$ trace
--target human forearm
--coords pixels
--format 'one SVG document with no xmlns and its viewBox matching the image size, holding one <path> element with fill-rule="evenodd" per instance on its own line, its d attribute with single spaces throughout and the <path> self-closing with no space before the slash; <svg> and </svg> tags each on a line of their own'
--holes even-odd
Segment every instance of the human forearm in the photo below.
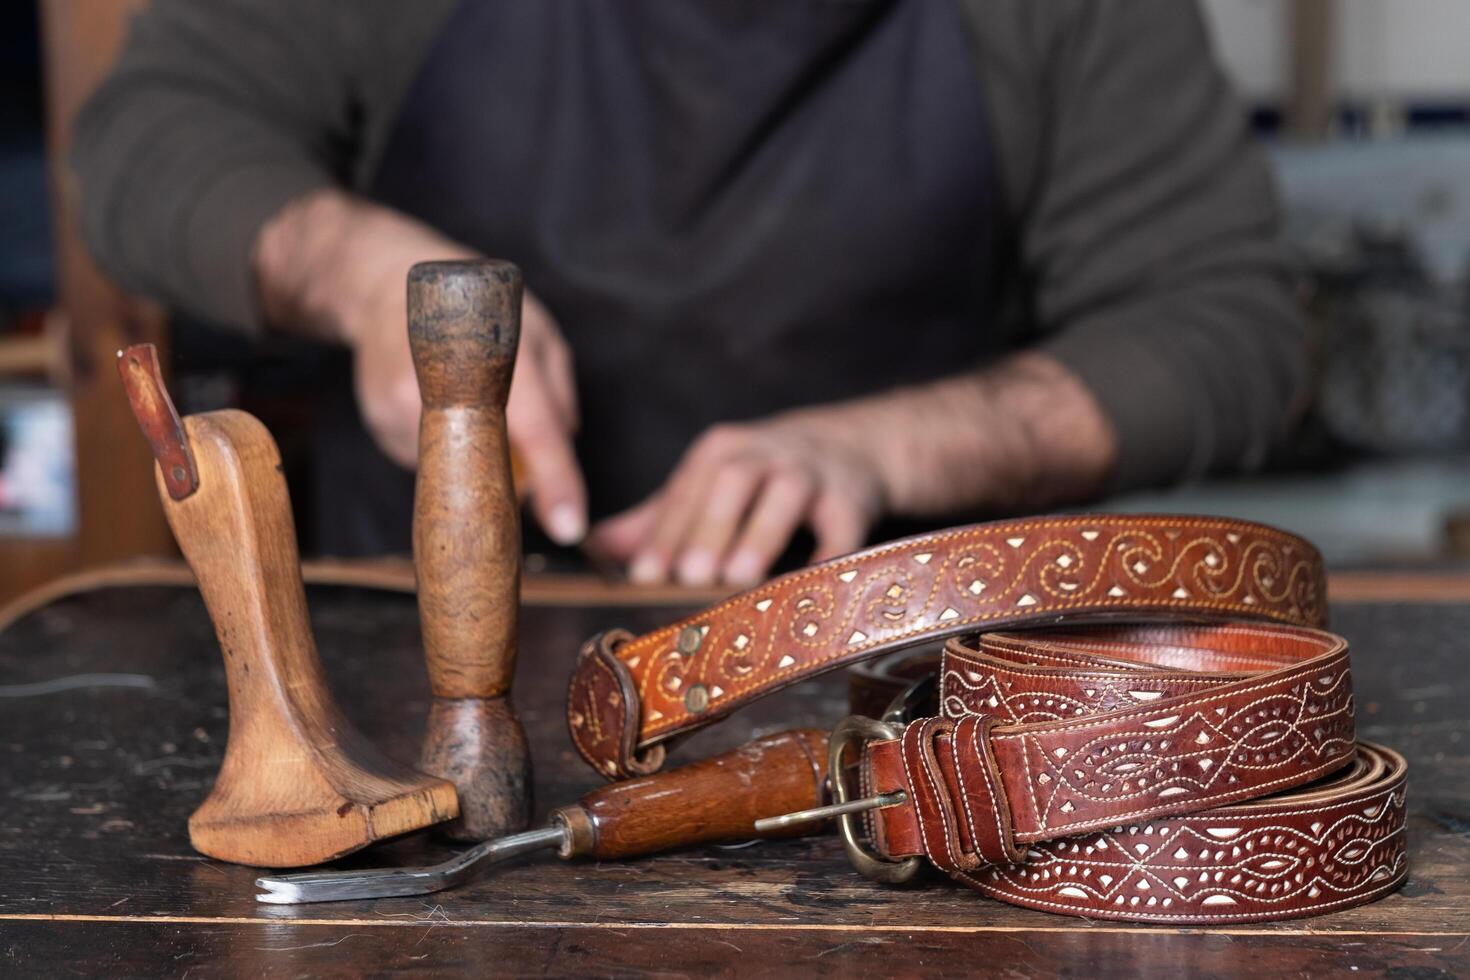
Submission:
<svg viewBox="0 0 1470 980">
<path fill-rule="evenodd" d="M 962 512 L 1008 512 L 1035 510 L 1088 497 L 1103 485 L 1117 456 L 1117 435 L 1090 391 L 1070 371 L 1048 355 L 1028 352 L 1013 356 L 993 366 L 923 385 L 900 389 L 845 404 L 791 412 L 792 420 L 828 425 L 839 439 L 870 459 L 884 489 L 884 510 L 900 516 L 929 517 Z"/>
<path fill-rule="evenodd" d="M 400 307 L 407 269 L 418 260 L 466 258 L 474 254 L 414 219 L 337 189 L 324 189 L 304 195 L 288 203 L 262 227 L 252 257 L 253 274 L 264 319 L 272 328 L 355 346 L 367 340 L 365 333 L 378 328 L 383 313 Z"/>
</svg>

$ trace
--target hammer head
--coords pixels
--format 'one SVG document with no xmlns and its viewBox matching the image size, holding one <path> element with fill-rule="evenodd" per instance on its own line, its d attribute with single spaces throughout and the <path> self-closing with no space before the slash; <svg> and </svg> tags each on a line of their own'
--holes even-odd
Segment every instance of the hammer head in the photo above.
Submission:
<svg viewBox="0 0 1470 980">
<path fill-rule="evenodd" d="M 431 707 L 420 762 L 421 770 L 448 780 L 457 786 L 460 817 L 444 826 L 442 831 L 455 840 L 477 841 L 522 831 L 531 816 L 531 765 L 525 732 L 507 697 L 451 699 L 435 697 Z"/>
<path fill-rule="evenodd" d="M 507 399 L 518 346 L 523 286 L 520 270 L 512 264 L 492 259 L 420 262 L 410 269 L 407 286 L 409 340 L 425 408 L 468 406 L 504 408 Z"/>
</svg>

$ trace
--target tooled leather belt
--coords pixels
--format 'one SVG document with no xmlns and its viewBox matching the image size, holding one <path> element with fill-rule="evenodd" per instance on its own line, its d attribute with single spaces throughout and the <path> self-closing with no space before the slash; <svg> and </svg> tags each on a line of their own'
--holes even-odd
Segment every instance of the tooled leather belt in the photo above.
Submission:
<svg viewBox="0 0 1470 980">
<path fill-rule="evenodd" d="M 936 716 L 911 719 L 850 717 L 834 730 L 832 784 L 839 802 L 849 797 L 844 763 L 856 749 L 869 850 L 850 815 L 839 818 L 849 854 L 860 869 L 882 880 L 904 880 L 925 859 L 961 882 L 1002 900 L 1045 910 L 1136 921 L 1237 922 L 1307 915 L 1368 901 L 1400 885 L 1407 869 L 1403 835 L 1405 762 L 1392 750 L 1356 741 L 1347 643 L 1328 632 L 1321 556 L 1308 542 L 1272 528 L 1228 519 L 1174 516 L 1081 515 L 983 524 L 894 542 L 781 577 L 643 637 L 616 630 L 595 636 L 581 650 L 569 690 L 568 718 L 573 742 L 589 764 L 615 779 L 659 769 L 667 744 L 766 694 L 829 670 L 946 641 L 939 666 Z M 889 657 L 864 671 L 859 690 L 883 690 L 890 675 L 915 673 L 913 662 Z"/>
</svg>

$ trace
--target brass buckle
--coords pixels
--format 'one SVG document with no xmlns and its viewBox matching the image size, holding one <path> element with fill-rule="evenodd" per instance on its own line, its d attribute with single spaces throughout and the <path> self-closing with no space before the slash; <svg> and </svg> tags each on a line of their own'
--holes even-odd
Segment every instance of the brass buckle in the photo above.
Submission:
<svg viewBox="0 0 1470 980">
<path fill-rule="evenodd" d="M 887 883 L 902 883 L 911 879 L 918 871 L 922 860 L 915 856 L 897 862 L 881 859 L 862 845 L 853 817 L 857 813 L 899 805 L 908 799 L 903 789 L 857 799 L 851 798 L 843 773 L 843 754 L 850 745 L 857 740 L 896 739 L 902 735 L 903 726 L 895 722 L 876 720 L 861 716 L 848 716 L 834 728 L 828 743 L 828 778 L 833 804 L 757 820 L 754 827 L 758 833 L 770 834 L 798 825 L 835 818 L 848 856 L 855 868 L 867 877 Z"/>
<path fill-rule="evenodd" d="M 835 809 L 851 803 L 866 803 L 862 810 L 875 809 L 904 802 L 907 796 L 901 791 L 859 801 L 851 799 L 846 781 L 843 777 L 843 755 L 850 745 L 870 740 L 892 740 L 902 736 L 902 726 L 894 722 L 877 720 L 855 715 L 843 719 L 834 729 L 829 739 L 828 758 L 828 772 Z M 903 883 L 912 879 L 922 864 L 920 857 L 913 856 L 897 862 L 882 859 L 865 847 L 861 841 L 854 817 L 857 806 L 836 812 L 838 828 L 849 860 L 861 874 L 878 881 L 893 884 Z"/>
<path fill-rule="evenodd" d="M 758 833 L 773 833 L 792 826 L 820 820 L 835 819 L 847 856 L 855 868 L 865 876 L 884 883 L 897 884 L 908 882 L 917 874 L 922 864 L 921 858 L 913 856 L 897 861 L 883 859 L 863 845 L 855 818 L 860 813 L 899 805 L 907 801 L 907 794 L 901 790 L 859 798 L 852 796 L 844 776 L 843 756 L 850 746 L 871 740 L 893 740 L 901 737 L 905 725 L 934 692 L 936 680 L 932 673 L 927 673 L 905 687 L 887 706 L 881 720 L 855 715 L 846 717 L 833 729 L 828 742 L 828 782 L 831 789 L 832 804 L 755 821 Z"/>
</svg>

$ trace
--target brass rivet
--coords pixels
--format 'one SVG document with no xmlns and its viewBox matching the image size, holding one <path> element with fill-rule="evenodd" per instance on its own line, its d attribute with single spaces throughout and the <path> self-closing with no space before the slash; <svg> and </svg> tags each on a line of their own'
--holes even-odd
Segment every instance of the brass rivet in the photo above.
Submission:
<svg viewBox="0 0 1470 980">
<path fill-rule="evenodd" d="M 677 651 L 685 656 L 693 655 L 700 647 L 703 637 L 703 633 L 698 627 L 687 626 L 680 631 L 676 643 Z"/>
<path fill-rule="evenodd" d="M 686 692 L 684 700 L 686 709 L 692 713 L 697 714 L 704 712 L 709 707 L 709 696 L 708 691 L 704 685 L 697 684 L 691 686 Z"/>
</svg>

